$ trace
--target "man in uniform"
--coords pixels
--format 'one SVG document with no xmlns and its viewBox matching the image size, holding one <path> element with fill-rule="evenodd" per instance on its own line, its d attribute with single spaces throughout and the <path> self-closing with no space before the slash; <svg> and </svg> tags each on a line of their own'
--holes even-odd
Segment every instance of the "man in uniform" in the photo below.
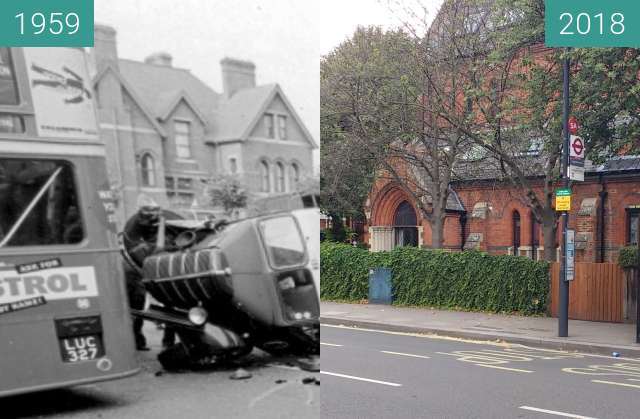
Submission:
<svg viewBox="0 0 640 419">
<path fill-rule="evenodd" d="M 158 204 L 152 199 L 145 195 L 140 195 L 137 202 L 138 212 L 126 223 L 124 231 L 124 242 L 134 262 L 141 267 L 146 257 L 153 253 L 156 244 L 157 226 L 161 210 Z M 137 310 L 143 310 L 146 302 L 146 291 L 139 272 L 125 262 L 124 270 L 130 307 Z M 149 351 L 145 337 L 142 331 L 144 320 L 134 315 L 133 322 L 133 330 L 137 350 Z"/>
</svg>

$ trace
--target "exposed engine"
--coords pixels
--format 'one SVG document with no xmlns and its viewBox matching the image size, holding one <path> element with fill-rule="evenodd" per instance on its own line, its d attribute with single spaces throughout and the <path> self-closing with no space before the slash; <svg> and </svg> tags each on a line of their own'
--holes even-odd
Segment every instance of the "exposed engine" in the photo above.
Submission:
<svg viewBox="0 0 640 419">
<path fill-rule="evenodd" d="M 308 268 L 308 253 L 297 221 L 288 212 L 230 222 L 196 222 L 181 220 L 174 214 L 164 211 L 154 217 L 141 211 L 128 222 L 122 235 L 122 253 L 130 268 L 138 273 L 147 290 L 159 304 L 153 304 L 146 310 L 132 310 L 134 315 L 165 324 L 176 331 L 180 342 L 160 353 L 159 360 L 166 369 L 182 368 L 234 358 L 250 353 L 254 346 L 276 355 L 287 354 L 305 355 L 319 353 L 319 303 L 312 275 Z"/>
</svg>

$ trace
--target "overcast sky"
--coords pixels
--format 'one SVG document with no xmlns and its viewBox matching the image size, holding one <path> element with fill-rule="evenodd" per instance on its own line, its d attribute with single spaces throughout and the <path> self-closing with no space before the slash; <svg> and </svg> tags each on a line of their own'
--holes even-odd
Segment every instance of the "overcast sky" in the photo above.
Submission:
<svg viewBox="0 0 640 419">
<path fill-rule="evenodd" d="M 334 0 L 316 1 L 281 0 L 95 0 L 95 22 L 112 26 L 118 31 L 118 48 L 120 57 L 141 61 L 153 52 L 164 51 L 172 54 L 174 66 L 188 69 L 219 92 L 223 91 L 219 61 L 226 56 L 253 61 L 256 65 L 257 84 L 279 83 L 317 142 L 319 142 L 319 57 L 329 52 L 352 34 L 359 25 L 378 25 L 388 28 L 400 26 L 403 21 L 411 20 L 411 14 L 402 9 L 404 5 L 413 10 L 420 10 L 416 3 L 421 2 L 429 11 L 427 18 L 431 20 L 442 0 Z M 316 152 L 316 166 L 320 160 Z"/>
<path fill-rule="evenodd" d="M 407 23 L 417 30 L 425 31 L 424 24 L 429 24 L 435 15 L 443 0 L 323 0 L 321 10 L 321 27 L 320 36 L 321 44 L 320 51 L 322 55 L 326 54 L 352 35 L 358 26 L 367 26 L 371 25 L 380 26 L 386 29 L 399 27 Z"/>
</svg>

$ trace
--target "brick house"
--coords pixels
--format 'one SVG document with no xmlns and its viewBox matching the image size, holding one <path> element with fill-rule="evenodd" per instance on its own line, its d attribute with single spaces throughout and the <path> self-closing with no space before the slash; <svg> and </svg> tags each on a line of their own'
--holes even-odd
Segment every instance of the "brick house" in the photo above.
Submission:
<svg viewBox="0 0 640 419">
<path fill-rule="evenodd" d="M 218 176 L 230 175 L 240 180 L 253 197 L 271 197 L 286 194 L 296 190 L 300 182 L 313 176 L 312 152 L 318 146 L 278 84 L 256 86 L 255 65 L 251 62 L 228 58 L 220 61 L 224 92 L 216 92 L 186 69 L 177 68 L 172 65 L 172 57 L 166 53 L 154 53 L 143 62 L 118 58 L 116 31 L 109 26 L 95 25 L 95 47 L 91 53 L 101 138 L 106 144 L 109 175 L 114 189 L 118 191 L 118 218 L 122 223 L 136 211 L 137 197 L 141 194 L 151 196 L 161 205 L 189 217 L 196 217 L 219 212 L 211 203 L 205 192 L 205 181 Z"/>
<path fill-rule="evenodd" d="M 478 249 L 493 254 L 514 254 L 540 259 L 543 253 L 541 229 L 518 193 L 511 185 L 488 177 L 460 180 L 453 182 L 447 206 L 447 214 L 444 231 L 444 247 L 451 250 Z M 572 188 L 572 206 L 569 218 L 569 226 L 576 231 L 576 260 L 583 262 L 615 262 L 620 247 L 637 243 L 640 223 L 640 156 L 625 156 L 612 159 L 602 165 L 587 167 L 584 182 L 574 182 Z M 431 232 L 428 222 L 421 218 L 416 205 L 400 186 L 391 181 L 378 179 L 374 186 L 365 207 L 368 222 L 366 238 L 373 251 L 389 250 L 398 245 L 413 245 L 430 247 Z"/>
</svg>

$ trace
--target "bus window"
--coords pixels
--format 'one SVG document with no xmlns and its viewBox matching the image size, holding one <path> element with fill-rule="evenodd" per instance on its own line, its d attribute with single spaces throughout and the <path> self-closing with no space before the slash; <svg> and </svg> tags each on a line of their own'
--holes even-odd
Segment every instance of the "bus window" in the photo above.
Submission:
<svg viewBox="0 0 640 419">
<path fill-rule="evenodd" d="M 72 167 L 69 163 L 61 161 L 24 159 L 0 159 L 0 247 L 72 244 L 82 241 L 84 237 L 84 229 L 79 208 Z"/>
<path fill-rule="evenodd" d="M 0 105 L 18 105 L 18 94 L 15 73 L 13 69 L 9 48 L 0 48 Z"/>
</svg>

